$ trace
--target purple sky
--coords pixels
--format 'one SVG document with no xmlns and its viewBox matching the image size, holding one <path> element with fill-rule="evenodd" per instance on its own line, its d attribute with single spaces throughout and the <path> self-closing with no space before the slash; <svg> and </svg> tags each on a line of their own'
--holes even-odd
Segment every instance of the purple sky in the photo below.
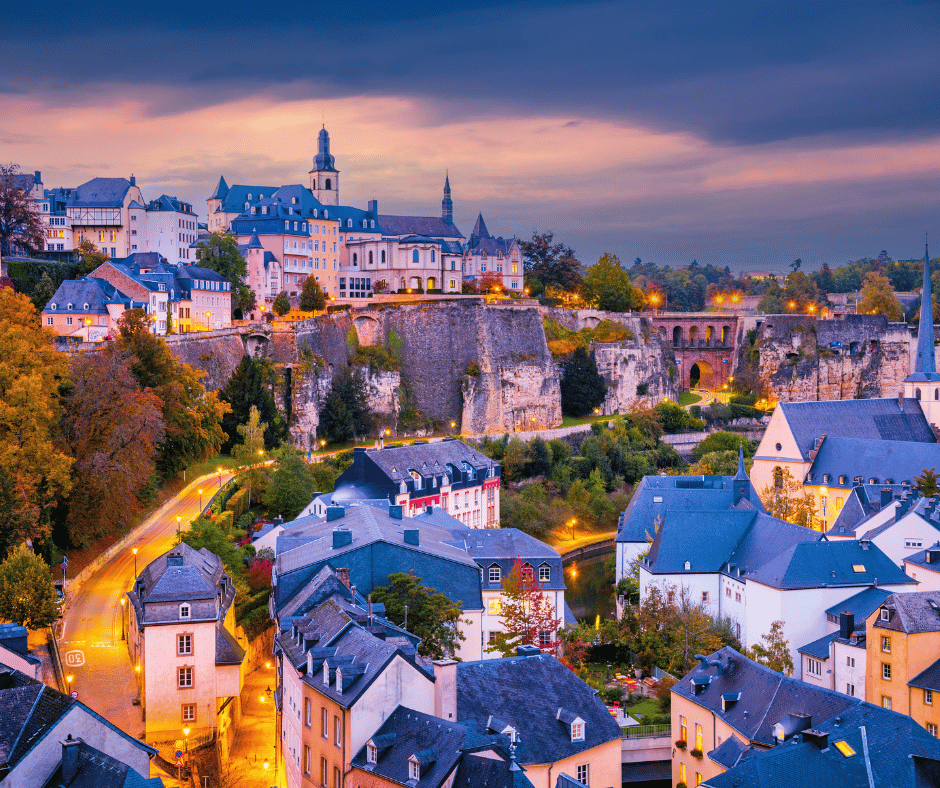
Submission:
<svg viewBox="0 0 940 788">
<path fill-rule="evenodd" d="M 221 173 L 231 183 L 305 183 L 322 121 L 330 131 L 344 202 L 361 206 L 376 197 L 383 212 L 437 214 L 445 168 L 450 172 L 457 223 L 466 234 L 481 210 L 492 232 L 527 237 L 536 229 L 552 229 L 590 264 L 605 251 L 664 264 L 706 263 L 783 271 L 796 256 L 813 268 L 886 251 L 895 258 L 918 257 L 927 230 L 940 241 L 937 219 L 940 178 L 940 56 L 940 2 L 706 2 L 526 3 L 495 0 L 446 4 L 363 2 L 321 6 L 307 3 L 91 4 L 66 19 L 53 4 L 5 8 L 0 18 L 0 159 L 42 171 L 46 187 L 134 173 L 148 199 L 165 192 L 190 200 L 204 216 L 206 198 Z"/>
</svg>

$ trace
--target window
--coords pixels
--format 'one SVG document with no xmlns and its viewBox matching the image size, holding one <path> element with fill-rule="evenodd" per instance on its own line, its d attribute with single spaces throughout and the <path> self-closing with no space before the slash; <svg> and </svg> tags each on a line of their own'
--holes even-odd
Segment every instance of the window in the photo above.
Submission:
<svg viewBox="0 0 940 788">
<path fill-rule="evenodd" d="M 177 653 L 179 656 L 186 655 L 190 655 L 193 653 L 192 634 L 186 633 L 184 634 L 179 634 L 177 638 Z"/>
<path fill-rule="evenodd" d="M 821 515 L 824 519 L 826 517 L 827 505 L 828 500 L 826 496 L 820 496 L 820 505 Z"/>
<path fill-rule="evenodd" d="M 415 780 L 420 780 L 420 767 L 416 759 L 413 757 L 409 759 L 409 778 Z"/>
<path fill-rule="evenodd" d="M 73 318 L 70 316 L 69 315 L 66 319 L 66 325 L 72 325 L 73 323 Z"/>
<path fill-rule="evenodd" d="M 890 636 L 882 636 L 881 641 L 881 649 L 883 653 L 891 653 L 891 640 Z"/>
<path fill-rule="evenodd" d="M 709 601 L 709 592 L 707 591 L 703 591 L 702 594 L 702 603 L 706 605 Z"/>
<path fill-rule="evenodd" d="M 819 676 L 821 675 L 821 665 L 820 661 L 812 658 L 808 658 L 807 672 L 812 675 Z"/>
<path fill-rule="evenodd" d="M 416 263 L 419 262 L 419 250 L 415 249 L 413 252 L 412 257 L 412 261 Z"/>
<path fill-rule="evenodd" d="M 847 682 L 846 687 L 846 694 L 852 696 L 856 695 L 855 694 L 855 685 Z"/>
<path fill-rule="evenodd" d="M 309 776 L 310 774 L 312 757 L 311 756 L 311 750 L 308 745 L 304 745 L 303 756 L 303 771 L 305 775 Z"/>
<path fill-rule="evenodd" d="M 888 663 L 882 663 L 882 675 L 884 680 L 891 680 L 891 665 Z"/>
<path fill-rule="evenodd" d="M 737 602 L 741 602 L 742 598 L 741 594 L 738 592 L 736 592 L 735 595 L 735 601 Z"/>
<path fill-rule="evenodd" d="M 680 715 L 680 740 L 686 741 L 688 740 L 687 729 L 687 721 L 684 716 Z"/>
<path fill-rule="evenodd" d="M 853 657 L 846 657 L 846 663 L 847 667 L 855 667 L 855 658 Z"/>
<path fill-rule="evenodd" d="M 576 767 L 576 777 L 577 781 L 584 785 L 589 785 L 589 764 L 583 764 Z"/>
<path fill-rule="evenodd" d="M 377 763 L 377 749 L 371 742 L 366 744 L 366 757 L 367 763 L 372 764 Z"/>
<path fill-rule="evenodd" d="M 879 615 L 880 620 L 884 621 L 888 621 L 890 618 L 890 613 L 888 609 L 882 608 Z"/>
<path fill-rule="evenodd" d="M 928 705 L 933 705 L 933 699 L 932 690 L 924 690 L 924 703 Z"/>
<path fill-rule="evenodd" d="M 327 739 L 329 736 L 329 718 L 328 711 L 325 707 L 321 707 L 321 734 L 322 738 Z"/>
<path fill-rule="evenodd" d="M 697 786 L 701 784 L 703 779 L 702 774 L 697 772 L 696 771 L 695 785 Z"/>
<path fill-rule="evenodd" d="M 731 591 L 730 587 L 726 587 L 726 597 L 730 597 L 731 595 Z"/>
<path fill-rule="evenodd" d="M 334 745 L 337 747 L 342 747 L 343 735 L 342 722 L 339 716 L 334 716 Z"/>
<path fill-rule="evenodd" d="M 539 635 L 539 646 L 543 648 L 550 646 L 552 639 L 552 632 L 544 630 L 540 630 Z"/>
<path fill-rule="evenodd" d="M 937 736 L 937 724 L 928 723 L 926 727 L 929 734 L 936 738 Z"/>
<path fill-rule="evenodd" d="M 329 768 L 328 763 L 325 758 L 321 758 L 321 786 L 328 786 L 328 780 Z"/>
<path fill-rule="evenodd" d="M 584 741 L 584 723 L 579 721 L 571 724 L 571 741 Z"/>
<path fill-rule="evenodd" d="M 853 564 L 853 571 L 856 573 L 862 574 L 866 572 L 865 565 L 861 564 Z"/>
<path fill-rule="evenodd" d="M 51 317 L 47 317 L 46 322 L 47 326 L 52 326 L 53 324 L 53 318 Z"/>
<path fill-rule="evenodd" d="M 909 538 L 904 541 L 905 548 L 922 548 L 923 544 L 923 539 Z"/>
<path fill-rule="evenodd" d="M 182 712 L 181 717 L 183 723 L 191 723 L 196 721 L 196 704 L 183 704 L 181 708 Z"/>
<path fill-rule="evenodd" d="M 700 724 L 696 723 L 695 730 L 695 748 L 699 750 L 703 750 L 703 730 Z"/>
<path fill-rule="evenodd" d="M 333 788 L 343 788 L 343 778 L 341 769 L 335 766 L 333 772 L 334 777 L 333 782 Z"/>
<path fill-rule="evenodd" d="M 551 579 L 551 570 L 550 566 L 543 566 L 545 565 L 539 567 L 539 582 L 549 582 Z"/>
<path fill-rule="evenodd" d="M 679 782 L 686 783 L 687 779 L 687 769 L 686 764 L 680 762 L 679 775 Z"/>
<path fill-rule="evenodd" d="M 890 697 L 882 695 L 882 707 L 891 711 L 892 707 L 892 701 Z"/>
<path fill-rule="evenodd" d="M 500 599 L 488 599 L 488 613 L 491 615 L 498 616 L 501 612 L 501 604 Z"/>
<path fill-rule="evenodd" d="M 190 604 L 181 604 L 179 610 L 179 615 L 181 619 L 190 619 Z"/>
<path fill-rule="evenodd" d="M 310 698 L 304 698 L 304 723 L 305 727 L 310 728 L 312 727 L 312 704 Z"/>
<path fill-rule="evenodd" d="M 182 667 L 178 669 L 178 688 L 182 689 L 185 688 L 193 688 L 193 667 Z"/>
<path fill-rule="evenodd" d="M 489 573 L 488 575 L 490 583 L 500 582 L 501 576 L 501 571 L 499 566 L 494 565 L 489 567 Z"/>
</svg>

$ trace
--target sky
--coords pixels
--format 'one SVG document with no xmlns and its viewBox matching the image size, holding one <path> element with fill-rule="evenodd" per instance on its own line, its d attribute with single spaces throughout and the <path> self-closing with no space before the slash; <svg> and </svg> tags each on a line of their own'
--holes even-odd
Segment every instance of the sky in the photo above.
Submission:
<svg viewBox="0 0 940 788">
<path fill-rule="evenodd" d="M 73 14 L 52 3 L 6 3 L 0 11 L 0 161 L 42 172 L 45 186 L 75 186 L 95 176 L 135 176 L 147 200 L 167 193 L 192 202 L 204 221 L 207 198 L 221 174 L 230 183 L 277 185 L 307 182 L 319 130 L 325 123 L 340 176 L 341 202 L 362 207 L 377 198 L 381 213 L 438 215 L 445 172 L 450 172 L 456 224 L 468 235 L 480 211 L 492 233 L 523 238 L 550 229 L 589 265 L 604 253 L 670 265 L 701 264 L 782 271 L 798 256 L 809 269 L 887 252 L 896 259 L 917 258 L 929 232 L 940 252 L 940 2 L 771 2 L 726 0 L 621 2 L 524 2 L 493 0 L 314 3 L 307 2 L 103 3 L 90 0 Z"/>
</svg>

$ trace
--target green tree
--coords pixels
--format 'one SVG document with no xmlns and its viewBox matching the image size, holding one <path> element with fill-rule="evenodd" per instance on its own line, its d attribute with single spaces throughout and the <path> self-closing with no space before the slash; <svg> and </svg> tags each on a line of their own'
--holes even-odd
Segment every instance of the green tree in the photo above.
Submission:
<svg viewBox="0 0 940 788">
<path fill-rule="evenodd" d="M 190 525 L 189 529 L 182 532 L 180 540 L 196 550 L 205 549 L 219 557 L 222 561 L 227 574 L 236 582 L 236 589 L 244 574 L 244 551 L 235 545 L 231 531 L 224 528 L 220 521 L 214 521 L 206 517 L 197 517 Z"/>
<path fill-rule="evenodd" d="M 247 262 L 239 250 L 237 239 L 231 233 L 211 232 L 208 237 L 199 241 L 196 248 L 196 257 L 201 266 L 215 271 L 232 284 L 231 304 L 233 312 L 237 309 L 243 314 L 252 311 L 256 304 L 254 291 L 247 285 Z"/>
<path fill-rule="evenodd" d="M 233 449 L 233 455 L 242 474 L 240 478 L 240 485 L 248 489 L 248 507 L 251 507 L 252 489 L 258 498 L 262 490 L 266 476 L 263 467 L 265 442 L 264 437 L 266 425 L 261 423 L 259 409 L 253 405 L 250 410 L 248 421 L 237 426 L 238 435 L 242 438 L 241 443 L 235 445 Z"/>
<path fill-rule="evenodd" d="M 656 404 L 654 409 L 659 416 L 665 433 L 675 433 L 680 432 L 688 428 L 690 423 L 690 417 L 688 412 L 684 408 L 673 401 L 669 400 L 664 400 Z"/>
<path fill-rule="evenodd" d="M 584 347 L 578 347 L 562 368 L 561 391 L 561 403 L 563 412 L 569 415 L 579 417 L 589 413 L 597 406 L 603 403 L 606 395 L 607 387 L 606 383 L 598 371 L 594 353 L 588 354 Z"/>
<path fill-rule="evenodd" d="M 737 451 L 729 450 L 723 450 L 705 453 L 689 467 L 688 474 L 693 475 L 707 475 L 734 476 L 737 470 L 738 456 Z"/>
<path fill-rule="evenodd" d="M 776 671 L 781 672 L 788 676 L 792 675 L 794 666 L 788 643 L 783 634 L 784 621 L 778 620 L 773 622 L 769 633 L 763 634 L 760 642 L 756 643 L 751 649 L 746 649 L 744 653 L 751 659 Z"/>
<path fill-rule="evenodd" d="M 693 447 L 691 454 L 693 460 L 698 460 L 707 454 L 720 451 L 729 451 L 738 452 L 739 447 L 743 445 L 744 454 L 746 458 L 752 457 L 755 446 L 754 442 L 743 438 L 740 434 L 723 431 L 713 433 Z"/>
<path fill-rule="evenodd" d="M 582 291 L 585 302 L 602 310 L 617 312 L 624 312 L 639 309 L 642 305 L 642 294 L 631 283 L 628 275 L 615 255 L 604 254 L 596 265 L 590 267 L 583 280 Z"/>
<path fill-rule="evenodd" d="M 316 485 L 300 452 L 285 445 L 278 452 L 265 492 L 264 502 L 269 512 L 283 516 L 286 521 L 293 520 L 312 500 Z"/>
<path fill-rule="evenodd" d="M 68 380 L 67 355 L 55 351 L 52 333 L 40 327 L 38 314 L 28 298 L 15 293 L 8 287 L 0 290 L 0 464 L 15 495 L 16 502 L 12 509 L 0 508 L 0 533 L 15 530 L 19 540 L 40 538 L 48 533 L 50 508 L 71 488 L 70 470 L 73 461 L 65 451 L 54 443 L 61 416 L 60 387 Z"/>
<path fill-rule="evenodd" d="M 561 620 L 554 617 L 551 597 L 535 576 L 533 567 L 517 557 L 508 576 L 503 579 L 500 620 L 504 631 L 493 633 L 493 641 L 486 651 L 497 652 L 503 657 L 514 656 L 519 645 L 541 645 L 541 633 L 549 633 L 553 640 Z"/>
<path fill-rule="evenodd" d="M 100 251 L 96 245 L 91 241 L 87 239 L 83 239 L 78 245 L 76 249 L 78 253 L 80 266 L 80 274 L 84 276 L 90 274 L 102 265 L 110 260 L 109 255 Z"/>
<path fill-rule="evenodd" d="M 252 408 L 258 408 L 260 420 L 265 426 L 264 439 L 264 449 L 271 451 L 287 437 L 287 427 L 283 417 L 278 410 L 272 391 L 278 382 L 275 370 L 267 360 L 244 355 L 222 390 L 218 392 L 219 399 L 229 405 L 230 411 L 223 416 L 221 425 L 225 435 L 221 450 L 229 453 L 238 438 L 238 426 L 247 423 Z"/>
<path fill-rule="evenodd" d="M 411 569 L 408 574 L 399 572 L 388 576 L 389 586 L 374 587 L 370 599 L 385 605 L 387 619 L 399 626 L 404 626 L 407 614 L 407 630 L 422 639 L 417 649 L 421 655 L 431 659 L 440 659 L 452 657 L 460 641 L 466 639 L 459 629 L 462 601 L 450 601 L 443 593 L 423 585 Z"/>
<path fill-rule="evenodd" d="M 302 311 L 318 311 L 324 309 L 326 305 L 326 296 L 314 276 L 307 276 L 303 283 L 299 306 Z"/>
<path fill-rule="evenodd" d="M 56 290 L 56 286 L 47 271 L 43 271 L 41 278 L 32 292 L 30 298 L 33 304 L 38 311 L 42 311 L 46 305 L 54 295 Z"/>
<path fill-rule="evenodd" d="M 808 527 L 812 527 L 815 517 L 816 509 L 812 495 L 804 493 L 802 485 L 799 480 L 793 477 L 788 468 L 783 468 L 775 473 L 775 483 L 761 491 L 760 496 L 769 514 L 783 520 Z"/>
<path fill-rule="evenodd" d="M 774 279 L 767 286 L 757 306 L 757 311 L 764 314 L 781 314 L 785 312 L 786 308 L 783 291 Z"/>
<path fill-rule="evenodd" d="M 939 492 L 937 475 L 934 468 L 929 469 L 923 469 L 921 474 L 914 477 L 917 489 L 926 497 L 933 497 Z"/>
<path fill-rule="evenodd" d="M 291 308 L 289 300 L 285 292 L 281 291 L 276 297 L 273 304 L 273 310 L 278 316 L 282 316 L 288 314 Z"/>
<path fill-rule="evenodd" d="M 27 188 L 26 177 L 21 173 L 18 164 L 0 165 L 0 257 L 10 256 L 17 247 L 27 250 L 42 250 L 45 245 L 45 235 L 38 209 Z"/>
<path fill-rule="evenodd" d="M 49 626 L 55 621 L 57 613 L 57 602 L 51 574 L 49 568 L 39 556 L 35 554 L 24 545 L 20 544 L 14 550 L 0 565 L 0 618 L 23 625 L 28 629 L 38 629 Z"/>
<path fill-rule="evenodd" d="M 217 453 L 225 437 L 221 424 L 223 416 L 229 409 L 228 404 L 221 401 L 214 392 L 207 392 L 199 380 L 202 373 L 197 373 L 190 365 L 179 362 L 174 358 L 163 338 L 151 334 L 146 314 L 140 308 L 124 311 L 119 323 L 120 334 L 116 342 L 119 352 L 129 354 L 132 373 L 142 388 L 152 390 L 162 402 L 162 414 L 165 427 L 164 439 L 160 445 L 157 466 L 158 472 L 167 479 L 180 472 L 191 462 L 205 459 Z"/>
<path fill-rule="evenodd" d="M 891 283 L 887 277 L 871 271 L 865 277 L 858 306 L 859 313 L 866 314 L 882 314 L 887 316 L 889 321 L 896 322 L 903 320 L 904 308 L 894 293 Z"/>
<path fill-rule="evenodd" d="M 369 406 L 368 395 L 368 385 L 360 372 L 344 367 L 334 377 L 331 391 L 325 399 L 320 411 L 319 435 L 334 443 L 340 443 L 352 440 L 368 434 L 374 429 L 374 419 Z"/>
<path fill-rule="evenodd" d="M 582 265 L 575 255 L 574 250 L 561 243 L 554 243 L 554 236 L 552 232 L 534 233 L 531 241 L 520 241 L 523 257 L 523 263 L 527 281 L 537 279 L 544 288 L 555 287 L 568 292 L 576 292 L 580 286 L 582 277 Z"/>
</svg>

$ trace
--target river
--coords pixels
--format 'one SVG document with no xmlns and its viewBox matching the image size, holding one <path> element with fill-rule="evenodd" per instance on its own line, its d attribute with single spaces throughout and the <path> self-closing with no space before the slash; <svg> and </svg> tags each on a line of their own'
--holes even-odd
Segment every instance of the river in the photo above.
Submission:
<svg viewBox="0 0 940 788">
<path fill-rule="evenodd" d="M 615 602 L 614 595 L 615 575 L 614 552 L 612 547 L 611 553 L 582 560 L 574 559 L 565 564 L 566 598 L 567 603 L 578 620 L 594 624 L 598 615 L 602 619 L 615 618 Z"/>
</svg>

